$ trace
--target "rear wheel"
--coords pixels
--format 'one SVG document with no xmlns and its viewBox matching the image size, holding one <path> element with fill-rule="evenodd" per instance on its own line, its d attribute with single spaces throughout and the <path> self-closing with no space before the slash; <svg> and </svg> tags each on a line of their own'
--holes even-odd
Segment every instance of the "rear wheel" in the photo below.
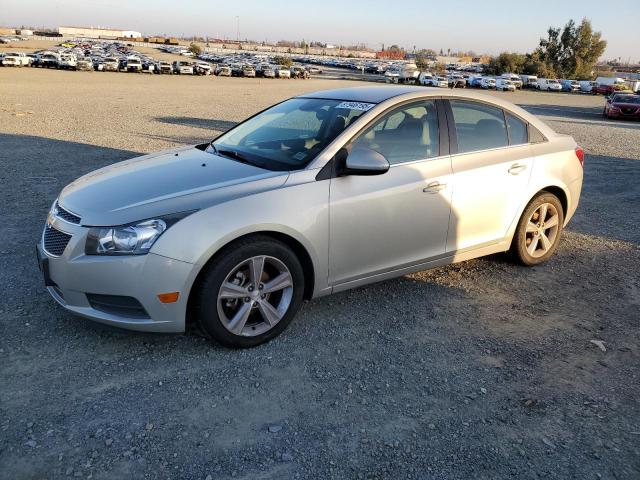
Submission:
<svg viewBox="0 0 640 480">
<path fill-rule="evenodd" d="M 195 299 L 195 313 L 198 324 L 207 335 L 223 345 L 238 348 L 253 347 L 265 342 L 280 334 L 289 324 L 299 309 L 303 299 L 304 285 L 304 275 L 302 267 L 294 252 L 285 244 L 269 237 L 259 236 L 240 241 L 225 248 L 210 265 L 197 291 Z"/>
<path fill-rule="evenodd" d="M 544 192 L 535 197 L 525 209 L 519 222 L 512 243 L 511 252 L 519 263 L 529 266 L 537 265 L 546 261 L 552 256 L 558 246 L 564 222 L 564 214 L 561 202 L 556 196 L 550 193 Z"/>
</svg>

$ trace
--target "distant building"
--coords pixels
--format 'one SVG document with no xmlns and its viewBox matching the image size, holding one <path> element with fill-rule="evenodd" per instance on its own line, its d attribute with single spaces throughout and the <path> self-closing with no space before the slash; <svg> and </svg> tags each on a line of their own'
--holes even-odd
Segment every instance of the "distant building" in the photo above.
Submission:
<svg viewBox="0 0 640 480">
<path fill-rule="evenodd" d="M 382 50 L 384 51 L 379 51 L 375 53 L 376 58 L 382 59 L 393 60 L 400 60 L 405 59 L 405 52 L 401 50 Z"/>
<path fill-rule="evenodd" d="M 130 38 L 138 38 L 142 37 L 142 33 L 135 31 L 105 28 L 92 27 L 58 26 L 58 31 L 61 35 L 66 36 L 86 37 L 93 38 L 119 38 L 123 37 Z"/>
</svg>

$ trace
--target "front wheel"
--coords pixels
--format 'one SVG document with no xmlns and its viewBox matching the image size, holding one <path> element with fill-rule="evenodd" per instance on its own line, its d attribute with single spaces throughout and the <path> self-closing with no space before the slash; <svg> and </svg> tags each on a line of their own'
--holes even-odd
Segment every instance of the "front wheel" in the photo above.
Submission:
<svg viewBox="0 0 640 480">
<path fill-rule="evenodd" d="M 532 199 L 522 214 L 512 241 L 511 252 L 517 261 L 527 266 L 532 266 L 540 264 L 548 260 L 553 254 L 558 246 L 564 222 L 564 214 L 561 202 L 556 196 L 550 193 L 543 192 Z"/>
<path fill-rule="evenodd" d="M 196 292 L 195 305 L 196 320 L 203 331 L 216 341 L 226 346 L 238 348 L 253 347 L 268 341 L 281 333 L 289 324 L 301 306 L 304 289 L 304 274 L 301 264 L 294 252 L 285 244 L 269 237 L 257 236 L 233 244 L 222 250 L 208 268 Z"/>
</svg>

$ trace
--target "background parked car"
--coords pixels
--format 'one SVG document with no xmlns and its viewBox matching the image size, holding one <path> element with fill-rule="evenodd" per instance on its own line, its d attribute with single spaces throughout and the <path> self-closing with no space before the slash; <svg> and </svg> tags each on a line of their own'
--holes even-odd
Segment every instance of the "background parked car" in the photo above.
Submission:
<svg viewBox="0 0 640 480">
<path fill-rule="evenodd" d="M 418 83 L 424 86 L 436 87 L 445 88 L 449 85 L 447 79 L 428 73 L 422 72 L 418 78 Z"/>
<path fill-rule="evenodd" d="M 480 87 L 484 89 L 495 89 L 496 87 L 496 81 L 494 78 L 488 77 L 483 77 L 480 82 Z"/>
<path fill-rule="evenodd" d="M 218 66 L 215 71 L 215 75 L 220 76 L 228 76 L 226 77 L 232 76 L 232 71 L 229 65 L 218 65 Z"/>
<path fill-rule="evenodd" d="M 5 54 L 2 60 L 3 66 L 9 66 L 20 67 L 29 66 L 29 59 L 25 53 L 19 52 L 10 52 Z"/>
<path fill-rule="evenodd" d="M 72 70 L 76 70 L 77 66 L 77 56 L 74 54 L 68 53 L 64 53 L 60 55 L 60 59 L 58 63 L 58 68 Z"/>
<path fill-rule="evenodd" d="M 173 72 L 173 68 L 170 62 L 164 61 L 160 61 L 158 65 L 160 74 L 172 74 Z"/>
<path fill-rule="evenodd" d="M 279 65 L 277 66 L 276 67 L 276 76 L 279 78 L 291 78 L 291 72 L 289 68 L 285 66 Z"/>
<path fill-rule="evenodd" d="M 512 73 L 503 73 L 500 78 L 508 80 L 510 80 L 515 87 L 517 89 L 521 89 L 523 86 L 523 82 L 519 75 Z"/>
<path fill-rule="evenodd" d="M 591 81 L 583 80 L 584 81 L 579 81 L 580 89 L 581 92 L 586 93 L 595 93 L 594 90 L 597 85 L 595 81 Z"/>
<path fill-rule="evenodd" d="M 253 78 L 256 76 L 255 68 L 250 65 L 246 64 L 242 66 L 242 76 L 246 77 Z"/>
<path fill-rule="evenodd" d="M 557 79 L 551 79 L 539 78 L 538 81 L 538 89 L 542 91 L 556 91 L 558 92 L 562 90 L 562 86 Z"/>
<path fill-rule="evenodd" d="M 291 77 L 294 78 L 301 78 L 305 79 L 309 78 L 309 74 L 305 68 L 301 66 L 296 65 L 291 67 Z"/>
<path fill-rule="evenodd" d="M 453 88 L 466 88 L 467 82 L 463 75 L 459 74 L 451 74 L 447 77 L 448 87 Z"/>
<path fill-rule="evenodd" d="M 111 71 L 116 72 L 119 70 L 120 66 L 120 59 L 117 57 L 107 57 L 104 61 L 104 71 Z"/>
<path fill-rule="evenodd" d="M 621 78 L 615 77 L 597 77 L 595 81 L 596 87 L 592 89 L 592 93 L 607 95 L 617 91 L 625 90 L 627 87 L 625 80 Z"/>
<path fill-rule="evenodd" d="M 212 72 L 211 65 L 205 62 L 197 62 L 195 65 L 195 73 L 198 75 L 204 75 L 206 76 L 211 75 Z"/>
<path fill-rule="evenodd" d="M 523 88 L 530 88 L 537 89 L 538 85 L 538 77 L 534 75 L 520 75 L 520 80 L 521 80 L 523 84 Z"/>
<path fill-rule="evenodd" d="M 177 74 L 188 75 L 194 75 L 194 68 L 192 62 L 181 60 L 183 61 L 173 61 L 173 72 Z"/>
<path fill-rule="evenodd" d="M 631 119 L 640 120 L 640 95 L 630 94 L 614 93 L 606 99 L 603 115 L 607 118 L 626 119 Z"/>
<path fill-rule="evenodd" d="M 580 83 L 576 80 L 561 79 L 560 82 L 562 87 L 562 91 L 575 93 L 580 91 Z"/>
<path fill-rule="evenodd" d="M 90 58 L 82 57 L 77 60 L 77 67 L 76 65 L 77 70 L 84 71 L 92 71 L 94 70 L 94 66 L 92 61 Z"/>
<path fill-rule="evenodd" d="M 124 70 L 128 72 L 141 72 L 142 70 L 142 63 L 140 59 L 136 56 L 131 56 L 127 57 L 124 63 Z"/>
<path fill-rule="evenodd" d="M 495 83 L 496 90 L 505 91 L 515 91 L 516 89 L 516 85 L 511 80 L 504 78 L 500 77 L 495 80 L 496 84 Z"/>
</svg>

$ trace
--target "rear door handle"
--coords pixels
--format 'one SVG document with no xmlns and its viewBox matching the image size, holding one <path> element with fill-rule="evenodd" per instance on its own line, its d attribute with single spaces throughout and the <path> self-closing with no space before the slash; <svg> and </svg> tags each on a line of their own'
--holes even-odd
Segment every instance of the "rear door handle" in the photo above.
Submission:
<svg viewBox="0 0 640 480">
<path fill-rule="evenodd" d="M 436 181 L 429 183 L 423 190 L 424 193 L 428 193 L 432 194 L 437 193 L 442 190 L 446 188 L 446 184 L 438 182 L 439 181 Z"/>
<path fill-rule="evenodd" d="M 525 165 L 516 163 L 511 166 L 508 170 L 509 173 L 513 175 L 517 175 L 525 170 L 526 170 L 527 166 Z"/>
</svg>

